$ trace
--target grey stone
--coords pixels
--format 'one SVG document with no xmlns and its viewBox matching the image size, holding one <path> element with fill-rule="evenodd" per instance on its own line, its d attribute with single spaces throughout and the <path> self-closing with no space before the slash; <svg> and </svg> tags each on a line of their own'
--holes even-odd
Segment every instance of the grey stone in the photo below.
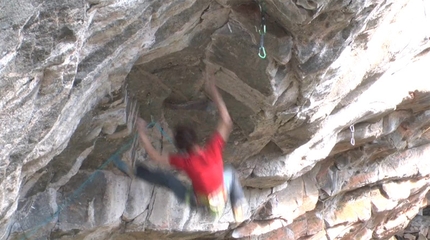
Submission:
<svg viewBox="0 0 430 240">
<path fill-rule="evenodd" d="M 139 0 L 35 1 L 3 1 L 0 5 L 0 196 L 0 239 L 164 239 L 227 239 L 234 237 L 257 239 L 388 239 L 396 234 L 428 234 L 416 224 L 427 225 L 424 216 L 416 216 L 428 203 L 426 195 L 430 187 L 428 156 L 430 140 L 430 86 L 428 82 L 429 50 L 429 1 L 356 1 L 306 0 L 290 1 L 269 0 L 261 1 L 267 31 L 263 38 L 268 57 L 259 59 L 261 13 L 257 1 L 233 0 L 192 0 L 170 1 Z M 189 122 L 197 129 L 201 144 L 214 132 L 218 115 L 205 89 L 207 64 L 217 69 L 214 77 L 234 122 L 234 128 L 224 151 L 224 161 L 237 167 L 247 200 L 244 224 L 234 224 L 230 203 L 218 222 L 206 211 L 193 211 L 177 201 L 169 191 L 124 175 L 111 162 L 115 153 L 129 165 L 150 160 L 133 137 L 133 129 L 127 116 L 129 96 L 137 101 L 139 115 L 148 121 L 157 121 L 167 135 L 154 128 L 148 131 L 153 145 L 160 151 L 175 152 L 171 131 L 176 124 Z"/>
</svg>

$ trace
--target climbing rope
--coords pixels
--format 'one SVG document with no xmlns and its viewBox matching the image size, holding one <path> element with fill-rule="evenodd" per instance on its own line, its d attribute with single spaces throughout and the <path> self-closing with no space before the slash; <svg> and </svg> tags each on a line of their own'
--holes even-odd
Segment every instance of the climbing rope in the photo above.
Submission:
<svg viewBox="0 0 430 240">
<path fill-rule="evenodd" d="M 258 56 L 263 59 L 265 59 L 267 55 L 266 52 L 266 50 L 264 46 L 264 37 L 266 33 L 266 26 L 265 13 L 263 3 L 262 1 L 258 1 L 256 0 L 256 1 L 259 6 L 261 18 L 261 23 L 260 28 L 258 31 L 260 35 L 260 43 L 258 52 Z"/>
<path fill-rule="evenodd" d="M 75 198 L 81 193 L 86 186 L 88 184 L 92 182 L 99 171 L 103 169 L 111 162 L 121 154 L 123 153 L 130 148 L 133 140 L 133 138 L 130 140 L 106 160 L 101 166 L 96 169 L 96 171 L 89 176 L 86 181 L 85 181 L 74 191 L 70 197 L 66 198 L 62 205 L 60 205 L 55 213 L 51 216 L 47 218 L 38 225 L 29 230 L 29 234 L 23 233 L 23 235 L 20 239 L 22 240 L 27 239 L 32 239 L 31 236 L 35 234 L 40 228 L 48 224 L 60 214 L 60 212 L 74 202 Z"/>
<path fill-rule="evenodd" d="M 128 142 L 115 152 L 99 167 L 67 198 L 65 200 L 62 205 L 60 205 L 55 213 L 51 216 L 47 218 L 38 225 L 28 230 L 28 233 L 23 232 L 23 234 L 20 240 L 24 240 L 31 239 L 34 234 L 36 234 L 39 229 L 48 224 L 53 220 L 58 217 L 61 211 L 71 205 L 88 184 L 92 182 L 96 176 L 97 173 L 103 169 L 112 162 L 121 170 L 125 169 L 127 166 L 122 166 L 121 162 L 117 160 L 119 160 L 121 155 L 131 147 L 137 138 L 137 134 L 134 135 Z M 170 143 L 174 145 L 174 143 L 167 133 L 162 128 L 159 123 L 153 121 L 147 125 L 147 129 L 151 128 L 155 126 L 161 133 Z"/>
<path fill-rule="evenodd" d="M 128 175 L 132 172 L 127 165 L 120 160 L 122 154 L 127 150 L 131 149 L 132 153 L 132 159 L 134 159 L 134 150 L 138 143 L 138 135 L 135 131 L 135 127 L 138 115 L 139 109 L 137 101 L 130 96 L 127 90 L 128 86 L 126 84 L 124 87 L 124 97 L 126 105 L 126 122 L 127 128 L 134 132 L 133 136 L 128 142 L 115 152 L 99 167 L 67 198 L 66 198 L 62 204 L 58 206 L 57 210 L 52 216 L 48 217 L 43 221 L 39 224 L 32 228 L 27 229 L 27 233 L 23 230 L 20 240 L 33 239 L 32 236 L 38 232 L 42 227 L 48 224 L 56 218 L 57 218 L 62 210 L 66 208 L 73 203 L 78 196 L 84 189 L 87 185 L 93 181 L 99 171 L 103 169 L 112 162 L 116 165 L 117 168 Z M 167 133 L 163 129 L 160 124 L 155 122 L 151 114 L 151 121 L 146 127 L 147 129 L 151 128 L 155 126 L 161 133 L 163 137 L 167 139 L 173 146 L 174 143 Z"/>
<path fill-rule="evenodd" d="M 154 121 L 151 122 L 151 123 L 147 125 L 148 130 L 149 129 L 154 127 L 154 126 L 159 130 L 163 137 L 167 139 L 172 145 L 175 145 L 173 141 L 170 137 L 164 130 L 159 123 L 158 123 Z"/>
</svg>

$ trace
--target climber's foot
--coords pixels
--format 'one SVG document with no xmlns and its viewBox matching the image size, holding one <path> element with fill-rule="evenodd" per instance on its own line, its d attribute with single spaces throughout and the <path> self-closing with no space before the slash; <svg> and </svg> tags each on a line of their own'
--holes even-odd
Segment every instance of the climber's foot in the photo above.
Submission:
<svg viewBox="0 0 430 240">
<path fill-rule="evenodd" d="M 237 205 L 233 207 L 233 212 L 236 223 L 240 223 L 244 221 L 243 204 L 237 204 Z"/>
</svg>

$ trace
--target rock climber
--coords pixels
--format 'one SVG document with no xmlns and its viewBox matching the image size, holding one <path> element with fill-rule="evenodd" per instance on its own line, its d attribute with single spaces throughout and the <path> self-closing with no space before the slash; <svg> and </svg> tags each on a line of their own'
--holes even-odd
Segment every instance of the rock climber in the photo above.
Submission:
<svg viewBox="0 0 430 240">
<path fill-rule="evenodd" d="M 220 117 L 216 129 L 204 146 L 199 146 L 196 133 L 193 128 L 185 125 L 177 126 L 174 130 L 174 140 L 179 153 L 160 154 L 152 145 L 146 133 L 147 125 L 143 119 L 138 118 L 137 123 L 137 129 L 142 145 L 151 159 L 166 166 L 171 166 L 178 170 L 185 172 L 191 181 L 192 185 L 192 189 L 184 185 L 176 176 L 169 172 L 158 169 L 151 169 L 143 165 L 137 165 L 134 173 L 136 177 L 151 183 L 165 187 L 171 190 L 180 201 L 189 203 L 193 207 L 206 207 L 219 218 L 223 212 L 228 199 L 229 199 L 232 207 L 234 217 L 236 222 L 243 222 L 243 208 L 246 203 L 245 197 L 236 172 L 232 166 L 225 166 L 223 162 L 223 150 L 225 145 L 232 130 L 233 124 L 226 106 L 222 98 L 215 85 L 215 79 L 213 79 L 215 72 L 212 68 L 207 67 L 207 85 L 209 93 L 218 110 Z"/>
</svg>

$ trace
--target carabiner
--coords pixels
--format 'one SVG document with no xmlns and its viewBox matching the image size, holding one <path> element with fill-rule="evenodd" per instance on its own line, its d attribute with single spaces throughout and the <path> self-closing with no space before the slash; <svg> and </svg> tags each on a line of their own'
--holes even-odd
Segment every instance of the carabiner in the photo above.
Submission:
<svg viewBox="0 0 430 240">
<path fill-rule="evenodd" d="M 264 47 L 262 46 L 260 46 L 258 56 L 263 59 L 266 58 L 266 51 Z"/>
</svg>

